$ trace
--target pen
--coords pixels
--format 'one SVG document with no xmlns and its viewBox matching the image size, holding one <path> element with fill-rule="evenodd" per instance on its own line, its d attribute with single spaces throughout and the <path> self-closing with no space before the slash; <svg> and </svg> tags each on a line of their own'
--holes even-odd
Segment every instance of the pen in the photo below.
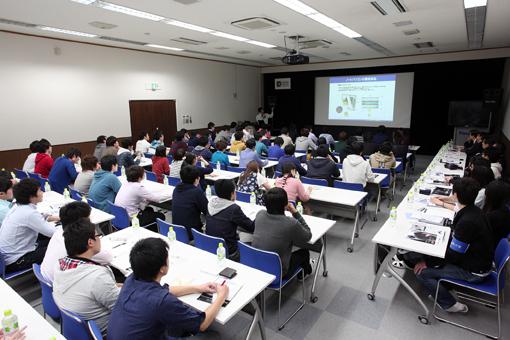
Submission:
<svg viewBox="0 0 510 340">
<path fill-rule="evenodd" d="M 223 280 L 222 284 L 220 285 L 223 286 L 225 284 L 226 280 Z"/>
</svg>

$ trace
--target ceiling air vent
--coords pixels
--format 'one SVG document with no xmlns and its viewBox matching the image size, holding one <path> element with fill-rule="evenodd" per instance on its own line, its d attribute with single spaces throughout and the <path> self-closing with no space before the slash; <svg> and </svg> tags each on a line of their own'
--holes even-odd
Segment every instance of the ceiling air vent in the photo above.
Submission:
<svg viewBox="0 0 510 340">
<path fill-rule="evenodd" d="M 103 29 L 107 30 L 112 29 L 117 27 L 117 25 L 96 21 L 92 22 L 90 22 L 89 25 L 94 27 L 96 28 Z"/>
<path fill-rule="evenodd" d="M 199 0 L 174 0 L 174 1 L 184 5 L 189 5 L 199 2 Z"/>
<path fill-rule="evenodd" d="M 308 49 L 320 47 L 329 47 L 332 43 L 326 40 L 311 40 L 309 41 L 300 41 L 299 44 L 300 49 Z"/>
<path fill-rule="evenodd" d="M 338 54 L 345 56 L 351 56 L 351 53 L 345 52 L 341 52 Z"/>
<path fill-rule="evenodd" d="M 416 48 L 421 49 L 426 48 L 430 48 L 434 47 L 434 44 L 431 42 L 423 42 L 419 43 L 415 43 L 413 44 Z"/>
<path fill-rule="evenodd" d="M 134 41 L 123 39 L 111 37 L 105 36 L 101 36 L 100 39 L 110 41 L 125 43 L 130 44 L 141 45 L 146 45 L 146 43 L 142 42 Z"/>
<path fill-rule="evenodd" d="M 412 35 L 414 35 L 419 33 L 421 32 L 417 29 L 413 29 L 409 30 L 405 30 L 404 29 L 403 34 L 407 36 Z"/>
<path fill-rule="evenodd" d="M 408 12 L 407 11 L 405 7 L 400 0 L 378 0 L 376 1 L 371 1 L 370 4 L 379 12 L 383 15 L 391 15 L 396 14 Z"/>
<path fill-rule="evenodd" d="M 484 34 L 487 8 L 486 6 L 477 6 L 479 7 L 465 8 L 465 14 L 466 24 L 468 39 L 468 48 L 481 48 L 482 46 Z"/>
<path fill-rule="evenodd" d="M 394 22 L 393 24 L 394 26 L 399 27 L 403 26 L 412 25 L 413 23 L 412 21 L 408 20 L 404 21 Z"/>
<path fill-rule="evenodd" d="M 32 28 L 37 26 L 38 25 L 23 22 L 0 18 L 0 24 L 5 24 L 18 26 L 23 27 Z"/>
<path fill-rule="evenodd" d="M 244 29 L 249 30 L 255 30 L 264 29 L 277 27 L 281 24 L 276 21 L 272 20 L 268 18 L 262 17 L 253 17 L 251 18 L 250 18 L 239 20 L 232 22 L 231 21 L 231 25 Z"/>
<path fill-rule="evenodd" d="M 179 37 L 180 38 L 175 38 L 170 40 L 185 44 L 194 45 L 202 45 L 207 43 L 207 42 L 190 39 L 189 38 Z"/>
<path fill-rule="evenodd" d="M 215 47 L 215 49 L 220 50 L 226 50 L 230 48 L 223 46 L 217 46 L 219 47 Z"/>
<path fill-rule="evenodd" d="M 242 55 L 251 53 L 250 51 L 246 50 L 242 50 L 235 52 L 238 54 L 242 54 Z"/>
</svg>

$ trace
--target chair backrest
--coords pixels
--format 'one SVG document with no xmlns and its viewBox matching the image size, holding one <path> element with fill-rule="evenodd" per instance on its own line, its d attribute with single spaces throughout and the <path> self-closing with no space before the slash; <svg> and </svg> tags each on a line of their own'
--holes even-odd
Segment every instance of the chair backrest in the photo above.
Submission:
<svg viewBox="0 0 510 340">
<path fill-rule="evenodd" d="M 172 163 L 173 159 L 172 153 L 171 155 L 170 152 L 167 156 L 167 158 L 170 164 Z"/>
<path fill-rule="evenodd" d="M 227 171 L 235 172 L 237 173 L 241 173 L 245 171 L 247 169 L 243 167 L 237 167 L 227 166 Z"/>
<path fill-rule="evenodd" d="M 90 329 L 99 329 L 93 320 L 87 321 L 82 318 L 76 314 L 66 310 L 60 309 L 62 317 L 62 333 L 64 337 L 68 339 L 79 340 L 102 339 L 102 337 L 96 337 L 101 333 L 92 335 L 89 329 L 89 323 L 91 324 Z"/>
<path fill-rule="evenodd" d="M 24 171 L 20 169 L 16 169 L 15 167 L 14 171 L 16 176 L 19 180 L 26 178 L 28 178 L 28 174 Z"/>
<path fill-rule="evenodd" d="M 391 176 L 391 169 L 381 168 L 372 168 L 373 173 L 387 174 L 385 175 L 387 175 L 385 179 L 382 181 L 380 183 L 381 188 L 389 188 L 390 184 Z"/>
<path fill-rule="evenodd" d="M 150 153 L 146 152 L 148 153 L 144 153 L 144 157 L 147 158 L 151 159 L 154 154 Z"/>
<path fill-rule="evenodd" d="M 122 175 L 122 168 L 120 165 L 117 170 L 117 171 L 114 172 L 114 174 L 118 177 Z"/>
<path fill-rule="evenodd" d="M 283 176 L 282 172 L 280 171 L 275 170 L 275 178 L 279 178 Z"/>
<path fill-rule="evenodd" d="M 243 202 L 245 202 L 250 203 L 250 199 L 251 193 L 242 192 L 240 191 L 236 191 L 236 200 Z"/>
<path fill-rule="evenodd" d="M 337 180 L 335 180 L 333 184 L 334 184 L 334 188 L 356 191 L 364 191 L 363 185 L 360 183 L 355 183 L 345 182 Z"/>
<path fill-rule="evenodd" d="M 282 276 L 282 269 L 280 257 L 277 253 L 261 250 L 245 244 L 239 241 L 238 242 L 238 247 L 240 254 L 240 262 L 245 265 L 265 272 L 274 275 L 276 279 L 271 283 L 274 285 L 281 286 Z"/>
<path fill-rule="evenodd" d="M 166 176 L 167 175 L 164 175 L 168 178 L 168 184 L 171 186 L 177 186 L 180 182 L 181 184 L 181 179 L 177 177 Z"/>
<path fill-rule="evenodd" d="M 308 150 L 297 150 L 296 148 L 295 152 L 298 153 L 305 153 L 306 154 Z"/>
<path fill-rule="evenodd" d="M 276 157 L 268 157 L 267 159 L 270 161 L 277 161 L 280 159 Z"/>
<path fill-rule="evenodd" d="M 409 151 L 409 149 L 408 145 L 393 145 L 392 147 L 392 151 L 395 157 L 402 158 L 406 158 Z"/>
<path fill-rule="evenodd" d="M 146 179 L 150 181 L 157 182 L 157 177 L 155 173 L 153 172 L 152 172 L 145 170 Z"/>
<path fill-rule="evenodd" d="M 0 277 L 5 280 L 5 266 L 6 268 L 4 256 L 0 251 Z"/>
<path fill-rule="evenodd" d="M 340 170 L 344 169 L 343 168 L 343 164 L 339 162 L 340 163 L 336 163 L 336 167 Z"/>
<path fill-rule="evenodd" d="M 363 154 L 368 155 L 370 155 L 376 152 L 377 152 L 378 148 L 379 148 L 378 144 L 374 143 L 364 143 L 363 146 Z"/>
<path fill-rule="evenodd" d="M 68 187 L 70 194 L 71 198 L 75 200 L 80 201 L 82 200 L 82 196 L 85 194 L 81 192 L 72 188 L 73 187 Z"/>
<path fill-rule="evenodd" d="M 42 293 L 42 303 L 45 313 L 49 315 L 52 319 L 56 320 L 60 320 L 61 314 L 53 298 L 52 291 L 52 285 L 44 279 L 41 273 L 40 264 L 33 264 L 33 271 L 40 284 L 41 289 Z"/>
<path fill-rule="evenodd" d="M 328 186 L 328 181 L 325 179 L 319 179 L 302 176 L 301 179 L 302 183 L 306 184 L 322 186 Z"/>
<path fill-rule="evenodd" d="M 38 180 L 42 177 L 40 175 L 36 173 L 28 172 L 28 177 L 33 178 Z"/>
<path fill-rule="evenodd" d="M 197 229 L 191 229 L 195 244 L 195 247 L 211 253 L 215 254 L 218 247 L 219 243 L 223 243 L 224 247 L 226 251 L 226 257 L 228 257 L 228 248 L 223 238 L 215 237 L 207 235 L 196 230 Z"/>
<path fill-rule="evenodd" d="M 505 285 L 505 276 L 506 278 L 505 271 L 506 265 L 510 258 L 510 246 L 509 242 L 507 238 L 502 238 L 499 242 L 497 247 L 495 251 L 494 261 L 496 265 L 496 270 L 498 274 L 499 280 L 499 288 L 500 290 L 504 289 Z"/>
<path fill-rule="evenodd" d="M 173 227 L 174 232 L 176 233 L 176 239 L 181 242 L 188 244 L 189 243 L 189 239 L 187 229 L 183 226 L 169 223 L 157 218 L 157 225 L 159 233 L 165 236 L 165 238 L 168 234 L 169 228 Z"/>
<path fill-rule="evenodd" d="M 6 281 L 22 275 L 28 272 L 32 271 L 32 268 L 25 269 L 14 272 L 13 272 L 6 274 L 5 256 L 4 254 L 0 252 L 0 278 L 1 278 Z"/>
<path fill-rule="evenodd" d="M 117 205 L 116 205 L 109 201 L 107 201 L 107 204 L 109 208 L 111 214 L 115 216 L 115 217 L 112 221 L 113 226 L 117 229 L 122 229 L 126 228 L 130 226 L 130 219 L 126 209 Z"/>
</svg>

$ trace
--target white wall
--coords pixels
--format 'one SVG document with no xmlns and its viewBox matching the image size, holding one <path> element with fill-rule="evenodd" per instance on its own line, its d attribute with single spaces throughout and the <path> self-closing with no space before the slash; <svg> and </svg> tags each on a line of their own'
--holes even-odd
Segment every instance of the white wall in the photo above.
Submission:
<svg viewBox="0 0 510 340">
<path fill-rule="evenodd" d="M 54 40 L 0 32 L 0 113 L 3 128 L 0 134 L 0 150 L 26 148 L 32 139 L 47 138 L 54 144 L 59 144 L 94 140 L 99 134 L 123 136 L 130 136 L 129 99 L 175 99 L 177 108 L 177 126 L 190 129 L 205 127 L 209 121 L 214 121 L 218 126 L 236 120 L 254 119 L 261 95 L 260 68 L 225 63 L 134 51 Z M 147 83 L 157 82 L 161 90 L 153 92 L 145 89 Z M 182 114 L 191 114 L 193 123 L 182 126 Z M 60 56 L 54 53 L 55 46 L 61 49 Z M 237 92 L 237 99 L 232 95 Z"/>
<path fill-rule="evenodd" d="M 510 139 L 510 58 L 507 58 L 505 64 L 502 83 L 501 87 L 502 87 L 504 91 L 502 100 L 502 104 L 504 115 L 504 121 L 502 131 L 507 138 Z"/>
</svg>

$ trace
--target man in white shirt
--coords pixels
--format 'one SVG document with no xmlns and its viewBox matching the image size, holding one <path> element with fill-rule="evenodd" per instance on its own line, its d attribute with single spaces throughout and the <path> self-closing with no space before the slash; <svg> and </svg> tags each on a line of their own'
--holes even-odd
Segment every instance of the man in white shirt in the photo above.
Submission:
<svg viewBox="0 0 510 340">
<path fill-rule="evenodd" d="M 283 140 L 284 142 L 282 146 L 282 148 L 286 148 L 284 147 L 290 144 L 293 145 L 292 139 L 289 135 L 289 132 L 287 127 L 283 127 L 281 130 L 281 134 L 280 136 Z"/>
<path fill-rule="evenodd" d="M 319 138 L 324 137 L 326 140 L 326 142 L 328 145 L 332 145 L 336 142 L 335 141 L 332 135 L 329 133 L 328 132 L 326 127 L 324 127 L 322 128 L 323 134 L 322 132 L 319 136 Z"/>
<path fill-rule="evenodd" d="M 313 133 L 313 129 L 311 125 L 310 127 L 308 127 L 309 132 L 308 137 L 315 145 L 318 145 L 318 137 Z"/>
<path fill-rule="evenodd" d="M 375 178 L 375 174 L 373 173 L 369 162 L 362 157 L 363 143 L 355 142 L 351 145 L 353 154 L 348 155 L 343 162 L 343 169 L 342 180 L 349 183 L 360 183 L 365 187 L 368 182 L 373 182 Z"/>
<path fill-rule="evenodd" d="M 273 118 L 273 113 L 269 114 L 264 112 L 264 109 L 261 107 L 258 108 L 258 113 L 256 116 L 256 120 L 259 124 L 260 126 L 262 121 L 265 126 L 267 126 L 269 123 L 269 119 Z"/>
<path fill-rule="evenodd" d="M 135 151 L 143 154 L 148 153 L 151 147 L 151 143 L 149 142 L 150 138 L 150 136 L 148 132 L 142 132 L 139 139 L 136 143 Z"/>
<path fill-rule="evenodd" d="M 37 153 L 37 148 L 39 141 L 36 140 L 31 143 L 29 147 L 31 152 L 27 157 L 24 163 L 22 170 L 28 172 L 34 172 L 35 166 L 35 160 Z"/>
<path fill-rule="evenodd" d="M 43 276 L 48 282 L 53 283 L 54 277 L 54 273 L 58 270 L 59 264 L 59 260 L 67 256 L 67 251 L 65 247 L 64 236 L 64 228 L 82 218 L 88 218 L 90 215 L 91 209 L 89 205 L 83 202 L 78 201 L 67 204 L 61 208 L 59 213 L 61 224 L 56 229 L 48 244 L 44 258 L 41 264 L 41 272 Z M 112 261 L 113 257 L 110 246 L 107 242 L 103 242 L 100 252 L 91 259 L 103 265 L 109 264 Z"/>
</svg>

